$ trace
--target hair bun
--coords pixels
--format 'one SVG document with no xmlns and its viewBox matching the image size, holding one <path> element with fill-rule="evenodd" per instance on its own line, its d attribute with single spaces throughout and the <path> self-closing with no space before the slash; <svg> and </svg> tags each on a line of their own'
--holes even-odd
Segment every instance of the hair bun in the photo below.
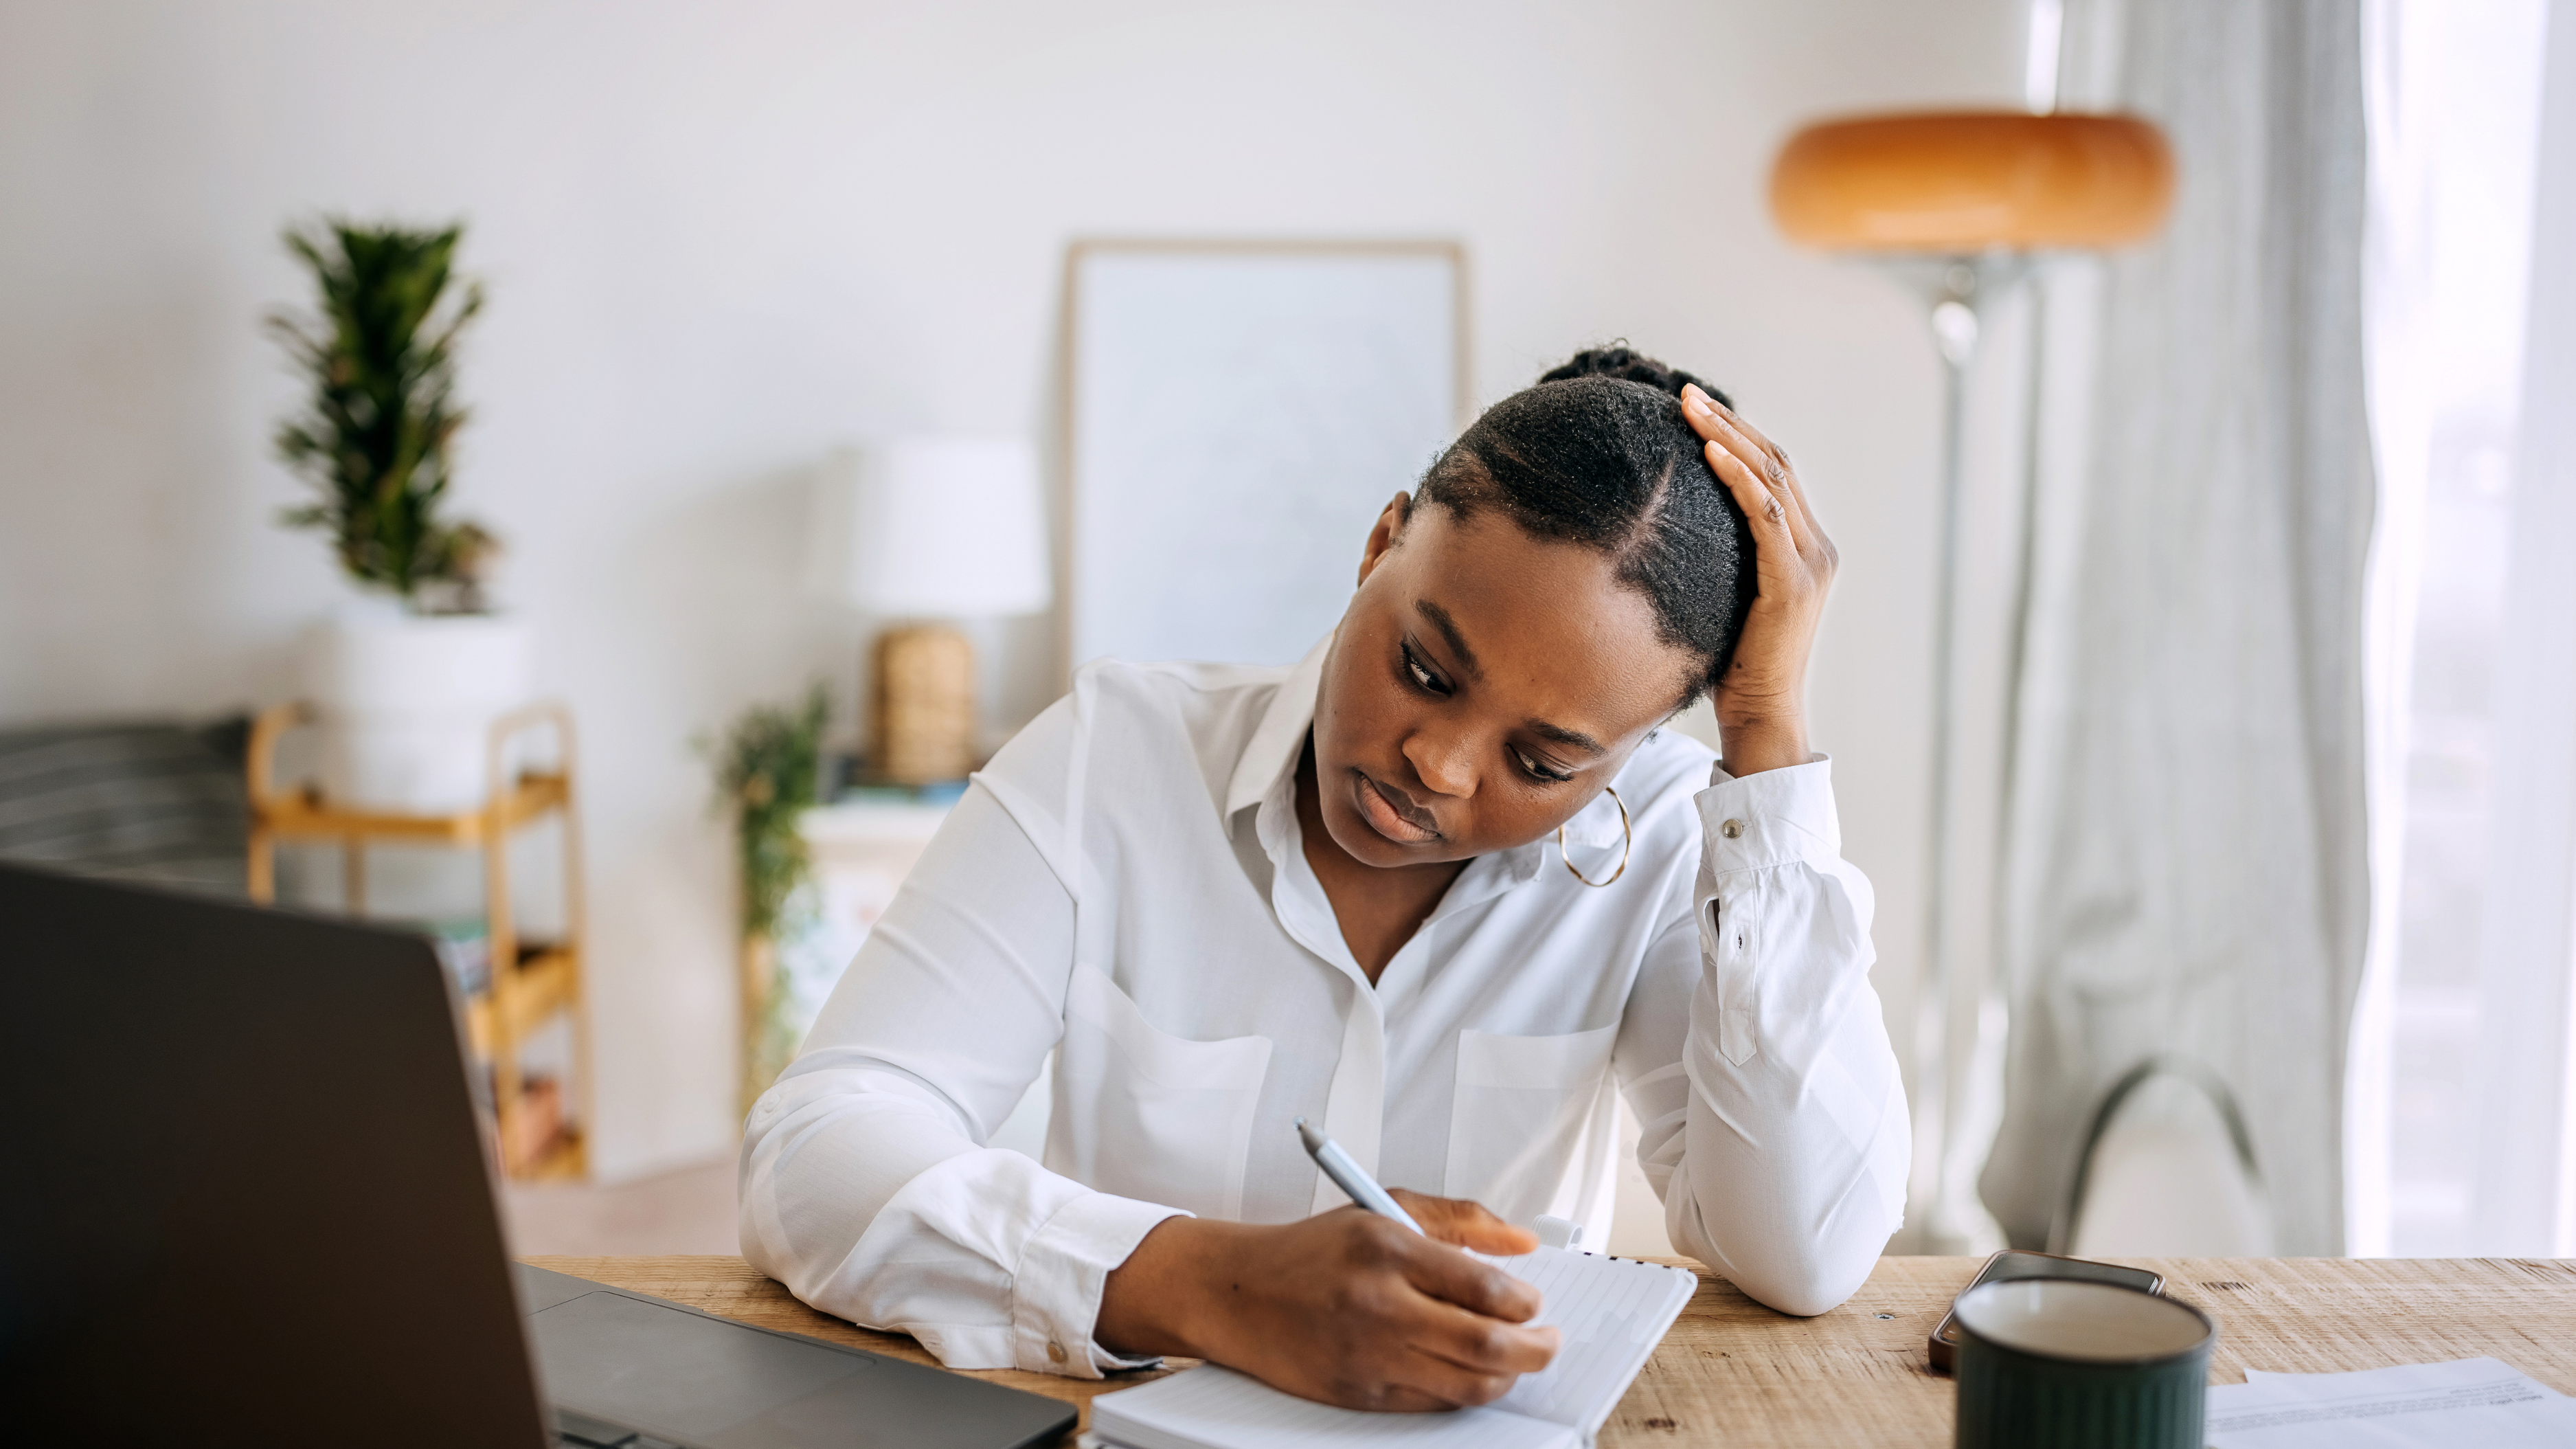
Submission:
<svg viewBox="0 0 2576 1449">
<path fill-rule="evenodd" d="M 1608 346 L 1580 351 L 1565 363 L 1544 373 L 1538 381 L 1542 384 L 1590 376 L 1602 376 L 1640 383 L 1677 397 L 1685 385 L 1696 385 L 1728 409 L 1733 407 L 1732 400 L 1724 391 L 1696 376 L 1634 351 L 1621 340 Z"/>
</svg>

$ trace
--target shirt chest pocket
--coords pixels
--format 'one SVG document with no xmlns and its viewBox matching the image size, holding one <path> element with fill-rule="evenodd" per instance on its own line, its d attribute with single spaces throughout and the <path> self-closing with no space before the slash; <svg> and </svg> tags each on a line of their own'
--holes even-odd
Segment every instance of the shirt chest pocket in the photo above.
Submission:
<svg viewBox="0 0 2576 1449">
<path fill-rule="evenodd" d="M 1480 1202 L 1507 1221 L 1525 1225 L 1538 1213 L 1586 1217 L 1580 1184 L 1569 1184 L 1569 1170 L 1583 1153 L 1587 1132 L 1608 1134 L 1613 1103 L 1606 1082 L 1617 1028 L 1615 1024 L 1589 1031 L 1552 1036 L 1508 1036 L 1469 1030 L 1460 1034 L 1444 1192 Z"/>
<path fill-rule="evenodd" d="M 1098 1190 L 1224 1219 L 1239 1219 L 1255 1112 L 1273 1044 L 1261 1035 L 1202 1042 L 1161 1031 L 1107 975 L 1087 965 L 1074 966 L 1067 996 L 1064 1036 L 1059 1047 L 1045 1165 Z"/>
</svg>

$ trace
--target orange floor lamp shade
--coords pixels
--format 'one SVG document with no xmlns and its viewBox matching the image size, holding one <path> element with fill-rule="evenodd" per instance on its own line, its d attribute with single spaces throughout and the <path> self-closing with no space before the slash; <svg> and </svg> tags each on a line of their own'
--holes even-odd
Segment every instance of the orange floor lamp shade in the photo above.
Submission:
<svg viewBox="0 0 2576 1449">
<path fill-rule="evenodd" d="M 1790 138 L 1771 173 L 1771 204 L 1780 227 L 1793 240 L 1823 249 L 1956 255 L 1993 250 L 2099 249 L 2139 240 L 2155 231 L 2169 206 L 2175 173 L 2164 135 L 2151 123 L 2129 116 L 1963 112 L 1854 118 L 1813 124 Z"/>
</svg>

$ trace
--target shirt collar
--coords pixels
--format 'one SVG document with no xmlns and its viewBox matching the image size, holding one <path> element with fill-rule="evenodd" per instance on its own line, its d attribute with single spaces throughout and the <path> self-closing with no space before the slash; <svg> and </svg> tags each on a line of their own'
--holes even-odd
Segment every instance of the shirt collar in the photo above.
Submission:
<svg viewBox="0 0 2576 1449">
<path fill-rule="evenodd" d="M 1286 675 L 1238 760 L 1228 788 L 1224 813 L 1228 821 L 1245 808 L 1258 805 L 1273 793 L 1283 776 L 1292 776 L 1314 716 L 1322 668 L 1335 636 L 1329 632 Z"/>
</svg>

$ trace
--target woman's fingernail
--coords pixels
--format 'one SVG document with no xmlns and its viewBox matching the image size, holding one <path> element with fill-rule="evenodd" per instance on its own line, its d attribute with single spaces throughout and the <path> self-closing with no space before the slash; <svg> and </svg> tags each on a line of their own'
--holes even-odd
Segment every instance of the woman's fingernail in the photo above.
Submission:
<svg viewBox="0 0 2576 1449">
<path fill-rule="evenodd" d="M 1705 416 L 1711 412 L 1711 404 L 1709 398 L 1694 384 L 1686 384 L 1682 395 L 1686 408 L 1696 414 Z"/>
</svg>

